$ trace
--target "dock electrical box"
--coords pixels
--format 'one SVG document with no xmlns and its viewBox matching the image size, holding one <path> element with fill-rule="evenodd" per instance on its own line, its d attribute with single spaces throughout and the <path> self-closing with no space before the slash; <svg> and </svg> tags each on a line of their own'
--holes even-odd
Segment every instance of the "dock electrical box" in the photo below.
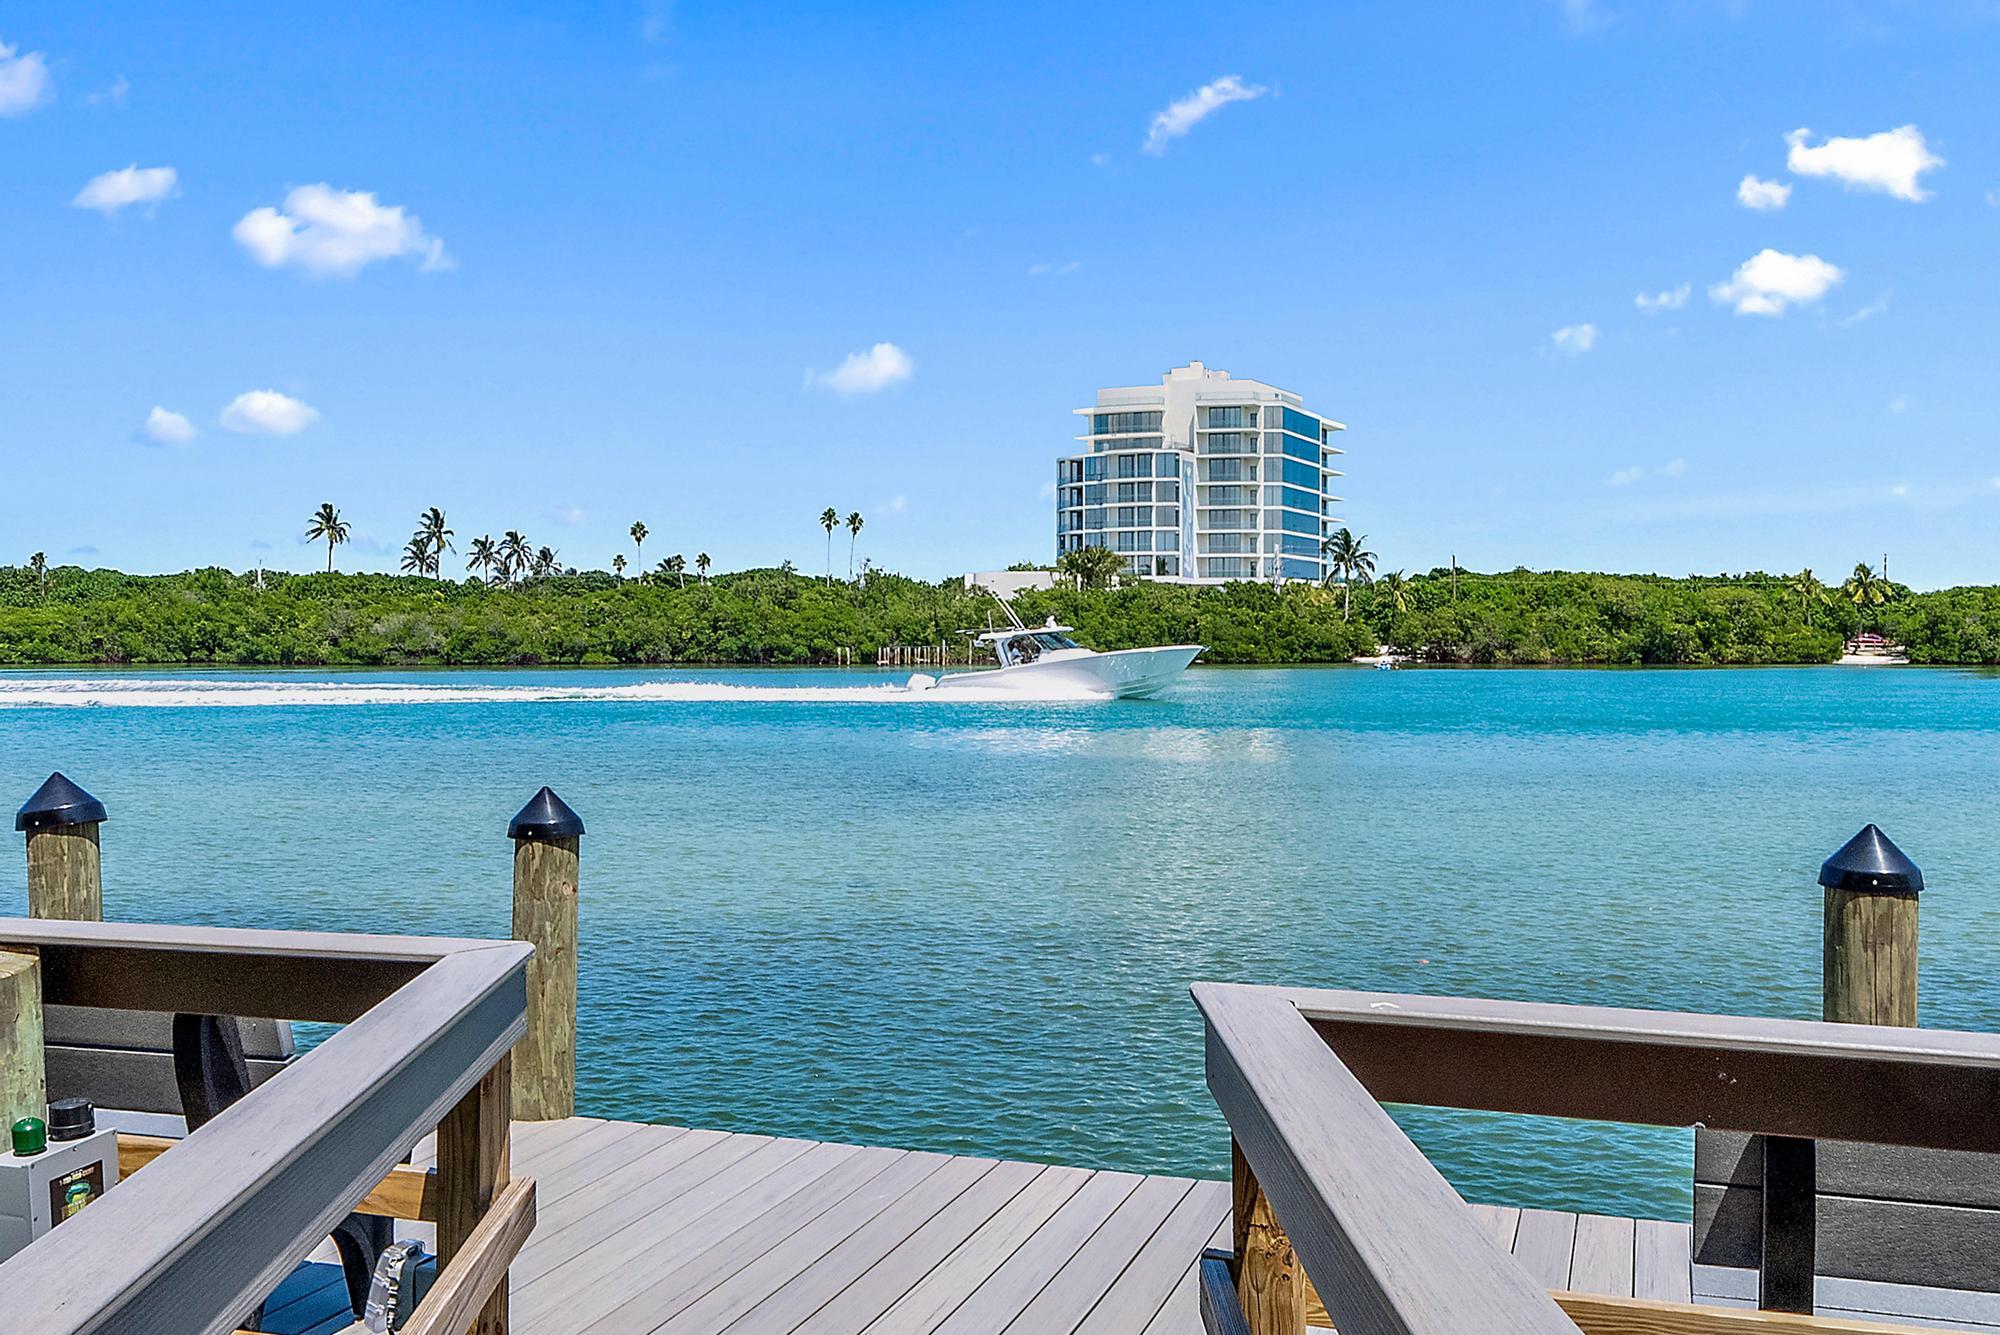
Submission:
<svg viewBox="0 0 2000 1335">
<path fill-rule="evenodd" d="M 24 1118 L 13 1124 L 11 1154 L 0 1150 L 0 1261 L 4 1261 L 99 1198 L 118 1181 L 119 1162 L 116 1130 L 95 1128 L 94 1110 L 85 1099 L 62 1099 L 51 1105 L 47 1124 L 38 1118 Z"/>
</svg>

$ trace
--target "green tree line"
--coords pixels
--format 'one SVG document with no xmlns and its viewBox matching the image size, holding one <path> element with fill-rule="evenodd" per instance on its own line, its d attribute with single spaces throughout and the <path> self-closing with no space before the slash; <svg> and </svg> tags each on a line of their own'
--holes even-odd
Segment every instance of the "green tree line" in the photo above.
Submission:
<svg viewBox="0 0 2000 1335">
<path fill-rule="evenodd" d="M 0 664 L 292 665 L 803 664 L 830 662 L 846 651 L 865 663 L 882 644 L 961 644 L 957 632 L 990 624 L 995 605 L 953 580 L 934 584 L 878 571 L 852 582 L 772 568 L 691 578 L 678 571 L 632 580 L 607 572 L 551 573 L 496 583 L 412 575 L 235 573 L 217 568 L 149 577 L 33 562 L 0 569 Z M 1917 593 L 1881 580 L 1861 595 L 1801 576 L 1753 574 L 1689 578 L 1524 571 L 1486 574 L 1442 569 L 1357 578 L 1341 588 L 1243 583 L 1203 588 L 1134 581 L 1113 590 L 1081 572 L 1055 590 L 1022 594 L 1015 607 L 1031 623 L 1052 615 L 1097 649 L 1199 641 L 1212 663 L 1340 663 L 1384 644 L 1414 658 L 1451 663 L 1816 663 L 1837 658 L 1846 637 L 1876 628 L 1920 663 L 2000 663 L 2000 588 L 1976 587 Z"/>
</svg>

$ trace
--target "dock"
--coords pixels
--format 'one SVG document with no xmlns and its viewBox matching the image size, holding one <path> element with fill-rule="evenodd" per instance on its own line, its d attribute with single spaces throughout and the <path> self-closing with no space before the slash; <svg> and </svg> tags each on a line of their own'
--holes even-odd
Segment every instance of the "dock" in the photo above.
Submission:
<svg viewBox="0 0 2000 1335">
<path fill-rule="evenodd" d="M 1230 1183 L 575 1117 L 513 1126 L 515 1168 L 538 1181 L 540 1219 L 510 1270 L 514 1330 L 525 1335 L 894 1335 L 1201 1335 L 1196 1261 L 1204 1248 L 1230 1245 Z M 1483 1227 L 1547 1288 L 1681 1302 L 1689 1301 L 1689 1225 L 1559 1211 L 1474 1205 Z M 263 1330 L 274 1335 L 331 1335 L 351 1321 L 338 1266 L 321 1261 L 292 1279 L 267 1307 Z M 427 1141 L 413 1158 L 422 1167 L 433 1157 Z M 424 1236 L 427 1226 L 408 1223 L 404 1236 Z"/>
<path fill-rule="evenodd" d="M 2000 1330 L 2000 1288 L 1991 1261 L 2000 1226 L 2000 1035 L 1915 1028 L 1917 867 L 1870 825 L 1822 865 L 1826 1019 L 1816 1021 L 1238 983 L 1194 982 L 1208 1088 L 1229 1131 L 1228 1182 L 578 1116 L 574 1102 L 579 818 L 545 787 L 515 819 L 515 939 L 431 938 L 103 922 L 97 848 L 103 805 L 56 774 L 17 817 L 29 834 L 30 917 L 0 923 L 0 1085 L 21 1108 L 50 1108 L 56 1091 L 79 1091 L 124 1117 L 178 1117 L 180 1127 L 122 1122 L 71 1138 L 115 1189 L 89 1195 L 0 1265 L 0 1312 L 37 1335 L 227 1335 L 248 1323 L 274 1335 L 338 1335 L 399 1237 L 435 1244 L 434 1284 L 404 1290 L 405 1335 L 1147 1335 L 1448 1335 L 1487 1330 L 1533 1335 L 1884 1335 L 1892 1329 Z M 1390 1104 L 1693 1128 L 1689 1223 L 1466 1203 L 1384 1109 Z M 295 1020 L 336 1027 L 305 1052 L 289 1039 Z"/>
</svg>

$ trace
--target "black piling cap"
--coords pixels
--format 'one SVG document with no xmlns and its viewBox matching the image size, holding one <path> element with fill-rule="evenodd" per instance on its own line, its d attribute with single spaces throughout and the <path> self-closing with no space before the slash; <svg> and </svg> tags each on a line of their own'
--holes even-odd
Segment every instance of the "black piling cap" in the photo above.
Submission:
<svg viewBox="0 0 2000 1335">
<path fill-rule="evenodd" d="M 17 812 L 15 827 L 17 831 L 36 831 L 106 821 L 107 814 L 103 804 L 69 780 L 59 771 L 49 777 Z"/>
<path fill-rule="evenodd" d="M 1867 825 L 1822 865 L 1817 882 L 1823 887 L 1848 891 L 1876 891 L 1884 893 L 1916 895 L 1924 887 L 1921 870 L 1873 823 Z"/>
<path fill-rule="evenodd" d="M 511 819 L 507 832 L 509 838 L 517 840 L 547 840 L 582 836 L 585 832 L 584 821 L 549 787 L 545 786 Z"/>
</svg>

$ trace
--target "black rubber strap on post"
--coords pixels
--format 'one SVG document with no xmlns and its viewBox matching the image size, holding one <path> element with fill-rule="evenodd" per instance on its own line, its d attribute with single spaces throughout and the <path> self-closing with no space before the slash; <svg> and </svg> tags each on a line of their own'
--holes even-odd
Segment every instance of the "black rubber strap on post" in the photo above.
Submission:
<svg viewBox="0 0 2000 1335">
<path fill-rule="evenodd" d="M 1762 1198 L 1763 1221 L 1758 1306 L 1763 1310 L 1810 1315 L 1814 1310 L 1816 1254 L 1816 1143 L 1808 1139 L 1762 1136 L 1764 1168 Z"/>
<path fill-rule="evenodd" d="M 191 1134 L 250 1091 L 250 1081 L 242 1047 L 240 1028 L 236 1018 L 208 1015 L 176 1014 L 173 1023 L 174 1068 L 184 1117 Z"/>
</svg>

